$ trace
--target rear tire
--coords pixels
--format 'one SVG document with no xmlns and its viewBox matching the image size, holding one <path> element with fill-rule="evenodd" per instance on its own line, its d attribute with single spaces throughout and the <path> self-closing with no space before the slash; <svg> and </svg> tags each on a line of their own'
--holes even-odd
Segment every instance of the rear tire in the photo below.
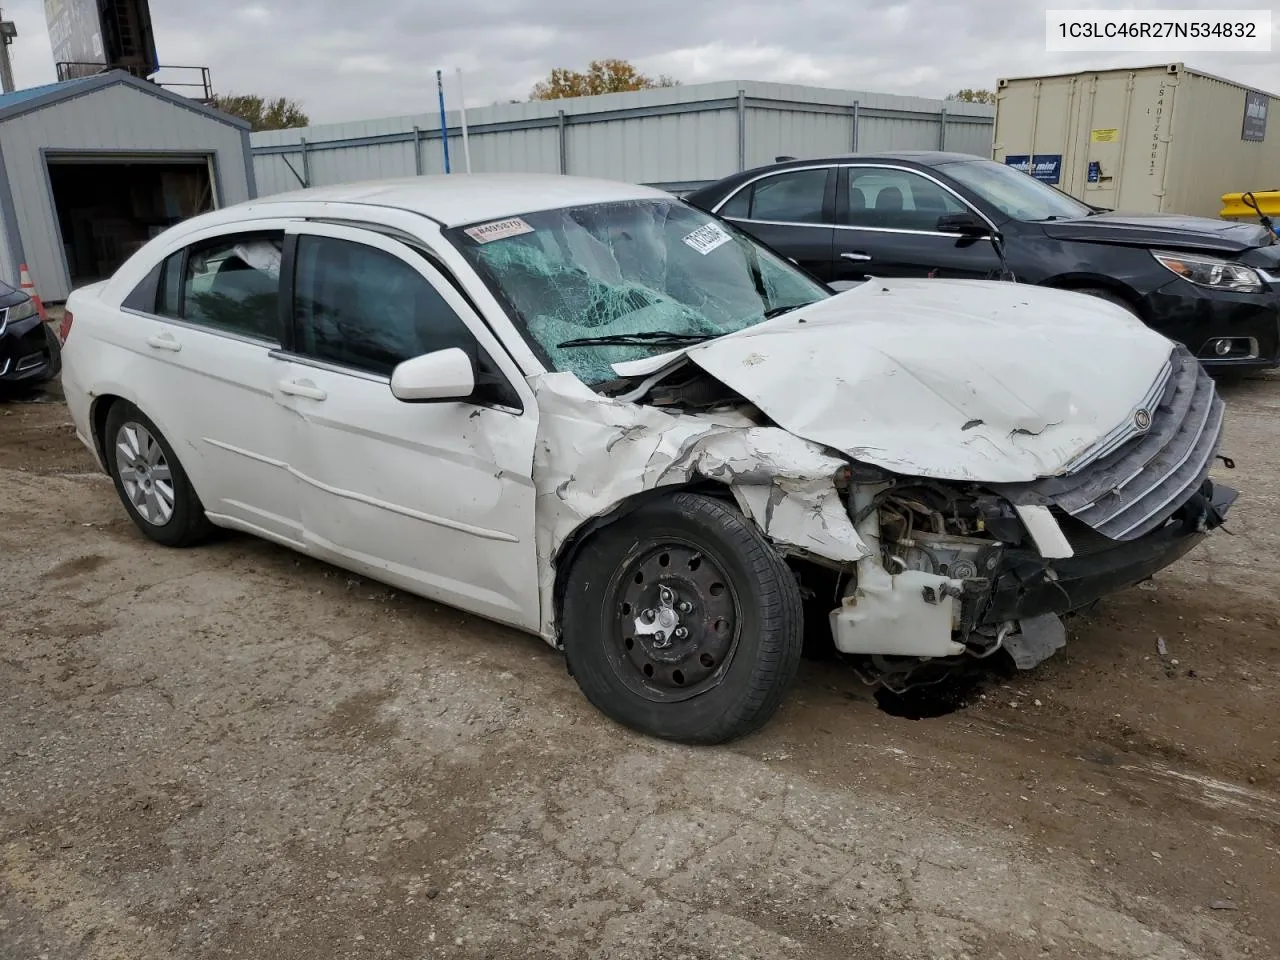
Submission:
<svg viewBox="0 0 1280 960">
<path fill-rule="evenodd" d="M 121 400 L 115 402 L 108 412 L 104 429 L 103 448 L 108 469 L 118 495 L 136 526 L 150 539 L 169 547 L 190 547 L 207 540 L 215 529 L 207 518 L 202 504 L 171 446 L 152 421 L 132 404 Z"/>
<path fill-rule="evenodd" d="M 654 737 L 690 744 L 720 744 L 758 730 L 776 713 L 800 663 L 803 637 L 801 598 L 794 576 L 775 549 L 741 513 L 719 500 L 689 492 L 650 502 L 594 535 L 580 550 L 569 572 L 562 612 L 564 646 L 569 669 L 590 702 L 618 723 Z"/>
</svg>

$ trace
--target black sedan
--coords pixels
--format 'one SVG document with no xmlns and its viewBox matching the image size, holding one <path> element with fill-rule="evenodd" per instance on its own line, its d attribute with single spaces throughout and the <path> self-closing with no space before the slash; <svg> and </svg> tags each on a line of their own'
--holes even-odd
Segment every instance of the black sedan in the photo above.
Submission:
<svg viewBox="0 0 1280 960">
<path fill-rule="evenodd" d="M 1076 290 L 1117 302 L 1165 335 L 1188 346 L 1209 368 L 1242 370 L 1280 365 L 1280 241 L 1261 225 L 1176 215 L 1124 214 L 1089 206 L 1011 167 L 979 157 L 953 153 L 906 151 L 781 163 L 738 173 L 688 195 L 687 201 L 733 223 L 836 287 L 876 277 L 1001 278 Z"/>
<path fill-rule="evenodd" d="M 0 395 L 30 390 L 54 378 L 60 372 L 61 360 L 60 345 L 55 334 L 40 318 L 34 301 L 25 293 L 0 281 Z"/>
</svg>

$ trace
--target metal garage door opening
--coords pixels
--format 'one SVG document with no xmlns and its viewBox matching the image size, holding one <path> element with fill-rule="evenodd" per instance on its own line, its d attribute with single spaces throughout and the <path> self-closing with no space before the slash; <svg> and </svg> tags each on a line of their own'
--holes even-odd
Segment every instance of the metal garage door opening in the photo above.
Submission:
<svg viewBox="0 0 1280 960">
<path fill-rule="evenodd" d="M 78 155 L 48 158 L 48 172 L 68 273 L 73 288 L 109 277 L 137 249 L 171 225 L 216 207 L 209 158 L 132 157 L 108 158 Z"/>
</svg>

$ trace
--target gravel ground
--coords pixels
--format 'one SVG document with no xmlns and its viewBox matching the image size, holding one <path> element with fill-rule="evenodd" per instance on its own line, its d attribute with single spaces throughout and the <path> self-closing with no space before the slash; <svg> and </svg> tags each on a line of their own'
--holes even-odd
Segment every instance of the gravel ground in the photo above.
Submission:
<svg viewBox="0 0 1280 960">
<path fill-rule="evenodd" d="M 247 537 L 231 536 L 194 551 L 169 551 L 144 541 L 74 438 L 61 403 L 0 403 L 0 825 L 0 958 L 207 958 L 809 958 L 1224 958 L 1280 956 L 1280 609 L 1275 559 L 1280 541 L 1280 376 L 1223 386 L 1229 404 L 1227 449 L 1238 469 L 1218 471 L 1243 493 L 1229 527 L 1152 583 L 1114 598 L 1072 623 L 1072 643 L 1033 674 L 992 678 L 958 711 L 923 721 L 890 716 L 844 666 L 807 662 L 782 712 L 762 733 L 724 749 L 690 749 L 644 739 L 607 722 L 582 699 L 559 656 L 539 641 L 391 590 Z"/>
</svg>

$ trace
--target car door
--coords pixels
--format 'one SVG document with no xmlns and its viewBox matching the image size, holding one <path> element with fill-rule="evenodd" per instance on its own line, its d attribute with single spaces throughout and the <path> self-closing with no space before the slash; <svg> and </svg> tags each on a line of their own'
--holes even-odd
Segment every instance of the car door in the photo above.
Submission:
<svg viewBox="0 0 1280 960">
<path fill-rule="evenodd" d="M 538 411 L 530 391 L 504 349 L 446 277 L 419 251 L 387 235 L 355 227 L 310 223 L 291 228 L 286 269 L 292 276 L 293 319 L 279 389 L 294 417 L 289 463 L 299 480 L 303 533 L 309 552 L 411 591 L 521 627 L 538 627 L 539 607 L 532 468 Z M 390 392 L 390 375 L 398 362 L 453 346 L 466 350 L 477 370 L 478 391 L 466 401 L 402 402 Z"/>
<path fill-rule="evenodd" d="M 150 361 L 130 387 L 140 407 L 164 429 L 198 491 L 207 512 L 215 521 L 295 546 L 301 545 L 301 528 L 295 479 L 289 473 L 283 450 L 291 435 L 285 415 L 272 396 L 285 364 L 272 355 L 280 346 L 280 262 L 285 230 L 282 222 L 257 224 L 252 231 L 212 231 L 169 255 L 122 304 L 129 314 L 131 347 Z"/>
<path fill-rule="evenodd" d="M 746 184 L 717 207 L 715 212 L 822 280 L 832 280 L 832 244 L 834 236 L 834 171 L 828 167 L 817 166 L 790 170 L 764 176 Z"/>
<path fill-rule="evenodd" d="M 986 220 L 939 180 L 908 168 L 883 165 L 847 165 L 839 168 L 836 192 L 838 221 L 835 230 L 835 281 L 855 281 L 867 276 L 906 277 L 985 278 L 999 270 L 999 258 L 990 240 L 939 229 L 939 216 L 965 214 Z"/>
</svg>

